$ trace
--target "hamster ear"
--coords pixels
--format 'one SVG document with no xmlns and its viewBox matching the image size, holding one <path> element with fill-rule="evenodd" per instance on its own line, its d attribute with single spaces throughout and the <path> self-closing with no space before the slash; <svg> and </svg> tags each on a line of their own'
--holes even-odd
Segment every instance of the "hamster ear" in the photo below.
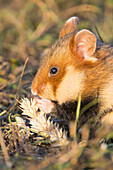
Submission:
<svg viewBox="0 0 113 170">
<path fill-rule="evenodd" d="M 59 37 L 61 38 L 73 32 L 73 31 L 77 31 L 77 27 L 79 22 L 79 18 L 77 17 L 71 17 L 71 18 L 67 20 L 67 21 L 62 28 L 60 32 Z"/>
<path fill-rule="evenodd" d="M 78 33 L 74 35 L 73 40 L 73 46 L 72 44 L 73 51 L 74 53 L 78 53 L 80 57 L 87 61 L 95 62 L 98 59 L 92 56 L 95 52 L 96 48 L 96 36 L 91 32 L 88 30 L 84 29 L 78 32 Z"/>
</svg>

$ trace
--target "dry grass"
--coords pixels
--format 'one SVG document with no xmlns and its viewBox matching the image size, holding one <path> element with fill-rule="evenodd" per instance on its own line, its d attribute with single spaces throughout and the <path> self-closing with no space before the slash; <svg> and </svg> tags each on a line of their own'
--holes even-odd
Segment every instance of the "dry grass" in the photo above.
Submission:
<svg viewBox="0 0 113 170">
<path fill-rule="evenodd" d="M 87 125 L 83 127 L 81 142 L 74 139 L 75 132 L 72 129 L 75 129 L 75 125 L 71 124 L 71 138 L 72 138 L 69 142 L 68 146 L 55 146 L 54 143 L 48 140 L 47 136 L 42 140 L 37 140 L 37 133 L 32 131 L 32 134 L 27 128 L 21 129 L 16 125 L 15 117 L 20 116 L 21 112 L 17 99 L 19 100 L 24 97 L 31 98 L 30 87 L 31 83 L 39 65 L 40 59 L 44 56 L 43 50 L 49 47 L 57 38 L 61 27 L 68 18 L 72 16 L 78 16 L 80 20 L 79 29 L 87 28 L 100 35 L 105 42 L 113 43 L 113 4 L 112 0 L 94 0 L 90 1 L 86 0 L 72 0 L 68 1 L 64 0 L 59 1 L 51 0 L 11 0 L 7 1 L 0 0 L 0 129 L 0 169 L 4 170 L 8 167 L 14 166 L 14 169 L 45 169 L 98 169 L 112 169 L 113 157 L 113 146 L 111 140 L 113 133 L 107 134 L 106 139 L 107 143 L 99 136 L 93 140 L 88 140 L 89 129 L 88 129 Z M 29 126 L 29 120 L 25 123 Z"/>
</svg>

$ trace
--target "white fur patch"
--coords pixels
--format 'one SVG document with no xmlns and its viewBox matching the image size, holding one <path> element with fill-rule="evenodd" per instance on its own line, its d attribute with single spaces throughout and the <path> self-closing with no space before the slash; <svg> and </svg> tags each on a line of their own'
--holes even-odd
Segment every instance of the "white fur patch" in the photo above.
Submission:
<svg viewBox="0 0 113 170">
<path fill-rule="evenodd" d="M 67 72 L 59 86 L 56 92 L 56 97 L 59 102 L 59 104 L 61 104 L 67 101 L 74 100 L 76 100 L 81 92 L 81 89 L 82 91 L 84 85 L 83 84 L 84 72 L 75 71 L 74 67 L 73 66 L 69 66 L 67 69 Z"/>
</svg>

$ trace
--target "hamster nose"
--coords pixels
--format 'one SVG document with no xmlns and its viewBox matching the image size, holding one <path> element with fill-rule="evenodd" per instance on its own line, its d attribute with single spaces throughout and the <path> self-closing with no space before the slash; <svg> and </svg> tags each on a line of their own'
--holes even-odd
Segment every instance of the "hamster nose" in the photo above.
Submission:
<svg viewBox="0 0 113 170">
<path fill-rule="evenodd" d="M 33 90 L 34 89 L 31 89 L 31 93 L 34 95 L 38 95 L 38 92 Z"/>
</svg>

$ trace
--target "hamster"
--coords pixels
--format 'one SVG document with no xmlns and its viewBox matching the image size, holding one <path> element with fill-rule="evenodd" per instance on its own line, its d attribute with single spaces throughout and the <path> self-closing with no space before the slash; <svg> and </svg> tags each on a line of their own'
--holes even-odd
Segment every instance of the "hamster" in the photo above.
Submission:
<svg viewBox="0 0 113 170">
<path fill-rule="evenodd" d="M 33 94 L 38 96 L 40 96 L 36 98 L 39 108 L 43 111 L 47 113 L 51 112 L 55 113 L 58 117 L 63 118 L 67 120 L 75 120 L 76 116 L 76 109 L 79 96 L 81 94 L 81 108 L 82 108 L 92 101 L 99 101 L 90 107 L 85 110 L 83 114 L 80 114 L 78 124 L 80 126 L 85 123 L 90 119 L 93 119 L 94 117 L 99 115 L 100 123 L 106 125 L 113 125 L 113 48 L 109 45 L 99 41 L 93 33 L 87 29 L 83 29 L 78 32 L 78 27 L 79 19 L 76 17 L 72 17 L 65 23 L 61 30 L 59 35 L 59 39 L 55 42 L 49 50 L 47 54 L 44 58 L 33 81 L 31 90 Z"/>
</svg>

